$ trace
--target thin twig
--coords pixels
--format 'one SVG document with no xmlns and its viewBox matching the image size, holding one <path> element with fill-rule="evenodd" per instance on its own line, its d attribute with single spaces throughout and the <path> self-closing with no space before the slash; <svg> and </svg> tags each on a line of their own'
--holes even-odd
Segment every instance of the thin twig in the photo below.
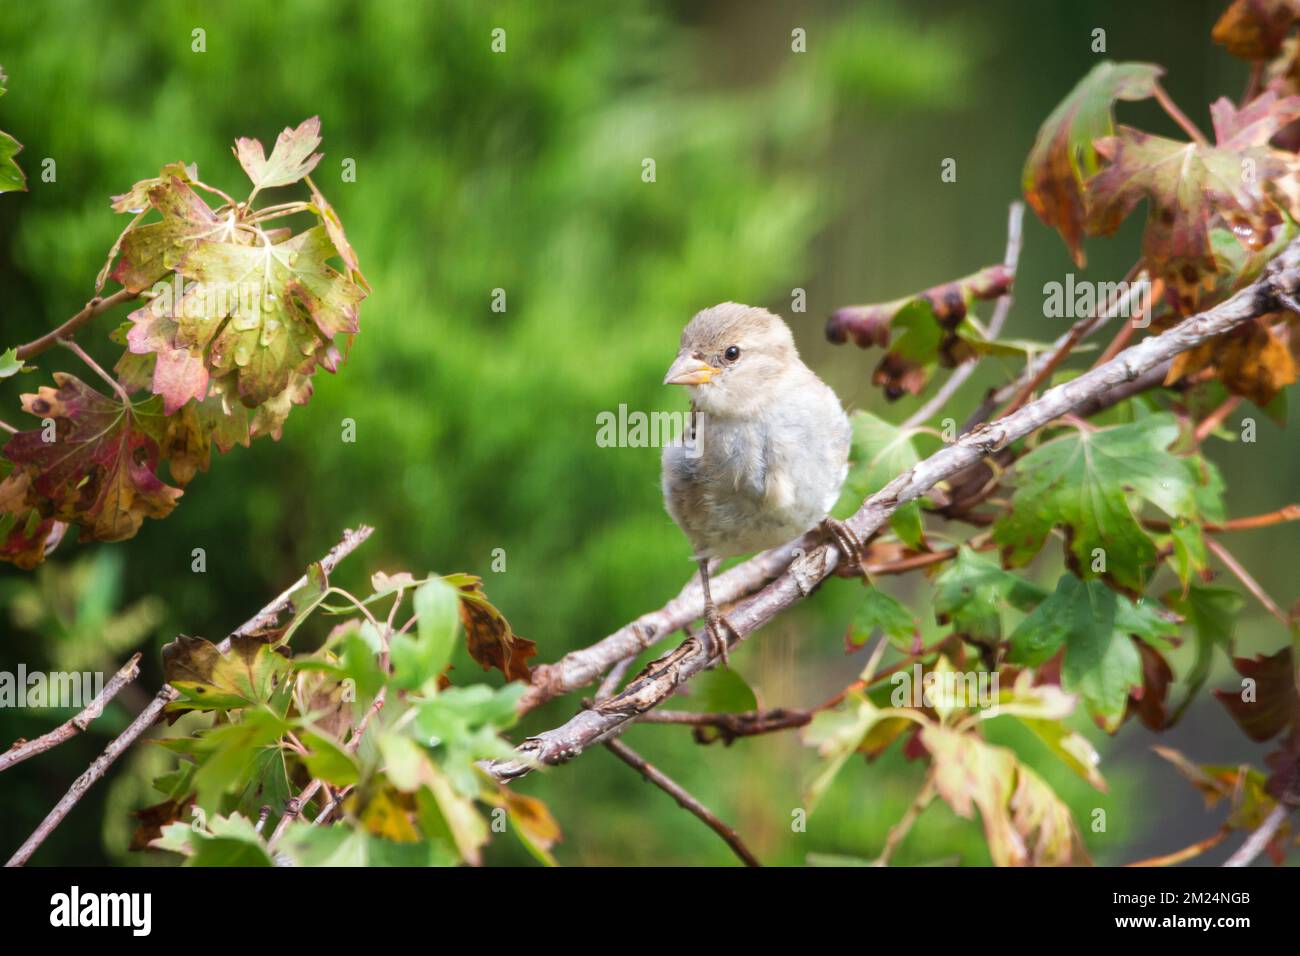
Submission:
<svg viewBox="0 0 1300 956">
<path fill-rule="evenodd" d="M 180 695 L 169 685 L 164 685 L 130 725 L 109 744 L 104 751 L 76 781 L 31 835 L 6 863 L 8 867 L 24 865 L 91 787 L 102 777 L 117 758 L 146 731 L 155 724 L 167 705 Z M 230 648 L 232 638 L 261 632 L 277 623 L 280 615 L 291 607 L 291 595 L 307 583 L 307 575 L 303 576 L 217 645 L 222 654 Z M 320 562 L 326 575 L 371 535 L 373 528 L 360 526 L 354 530 L 345 531 L 343 537 Z"/>
<path fill-rule="evenodd" d="M 137 651 L 105 685 L 97 696 L 77 714 L 58 727 L 35 739 L 16 744 L 0 756 L 0 772 L 37 754 L 47 751 L 86 730 L 91 722 L 103 713 L 104 706 L 111 700 L 128 684 L 138 676 L 141 654 Z"/>
<path fill-rule="evenodd" d="M 58 343 L 70 350 L 115 392 L 124 405 L 130 405 L 130 399 L 128 394 L 120 383 L 106 372 L 78 343 L 70 339 L 63 339 Z"/>
<path fill-rule="evenodd" d="M 120 304 L 134 299 L 140 294 L 127 289 L 123 289 L 105 298 L 95 296 L 84 306 L 82 310 L 55 329 L 35 340 L 17 348 L 17 359 L 24 360 L 34 357 L 52 348 L 62 340 L 72 337 L 84 326 L 98 316 Z"/>
<path fill-rule="evenodd" d="M 268 842 L 268 848 L 273 847 L 282 836 L 294 819 L 298 818 L 324 784 L 320 778 L 314 778 L 297 797 L 291 798 L 287 801 L 285 810 Z M 343 748 L 351 753 L 355 753 L 371 720 L 384 706 L 387 688 L 382 687 Z M 337 804 L 337 797 L 330 804 Z"/>
<path fill-rule="evenodd" d="M 948 401 L 973 373 L 976 366 L 976 361 L 968 361 L 955 369 L 941 387 L 929 401 L 905 420 L 901 427 L 905 430 L 924 423 L 945 406 Z M 1019 201 L 1011 202 L 1008 218 L 1007 243 L 1004 259 L 1004 264 L 1014 280 L 1022 247 L 1022 229 L 1025 205 Z M 1009 287 L 1007 292 L 998 299 L 986 336 L 989 341 L 996 341 L 1000 335 L 1013 302 L 1013 293 Z"/>
<path fill-rule="evenodd" d="M 1258 828 L 1252 832 L 1240 848 L 1231 855 L 1223 865 L 1225 867 L 1248 867 L 1266 848 L 1289 816 L 1293 808 L 1283 803 L 1278 803 Z"/>
<path fill-rule="evenodd" d="M 1237 407 L 1241 401 L 1240 396 L 1230 396 L 1203 419 L 1197 426 L 1194 433 L 1194 440 L 1199 446 Z"/>
<path fill-rule="evenodd" d="M 1231 831 L 1227 828 L 1222 828 L 1206 838 L 1174 852 L 1164 854 L 1125 864 L 1128 868 L 1143 868 L 1172 866 L 1194 858 L 1222 842 Z"/>
<path fill-rule="evenodd" d="M 1189 136 L 1196 144 L 1203 146 L 1208 145 L 1206 138 L 1201 132 L 1172 100 L 1162 85 L 1157 82 L 1154 86 L 1154 95 L 1156 100 L 1165 111 Z"/>
<path fill-rule="evenodd" d="M 935 796 L 935 769 L 933 765 L 927 774 L 920 790 L 901 818 L 888 832 L 884 846 L 878 858 L 872 864 L 878 867 L 888 866 L 893 854 L 911 830 L 916 821 Z"/>
<path fill-rule="evenodd" d="M 683 808 L 695 815 L 721 837 L 746 866 L 757 867 L 762 865 L 744 843 L 736 832 L 725 824 L 687 791 L 621 741 L 611 740 L 604 743 L 608 750 L 651 782 L 665 791 Z"/>
<path fill-rule="evenodd" d="M 1205 543 L 1207 548 L 1218 557 L 1223 564 L 1230 570 L 1265 608 L 1287 628 L 1291 623 L 1286 615 L 1254 578 L 1218 540 L 1206 536 Z"/>
</svg>

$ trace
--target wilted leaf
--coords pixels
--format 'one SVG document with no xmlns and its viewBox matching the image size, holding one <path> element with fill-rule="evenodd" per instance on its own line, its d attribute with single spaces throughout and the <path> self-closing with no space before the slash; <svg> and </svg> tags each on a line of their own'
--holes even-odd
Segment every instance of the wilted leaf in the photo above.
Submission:
<svg viewBox="0 0 1300 956">
<path fill-rule="evenodd" d="M 290 185 L 304 178 L 315 168 L 322 156 L 314 151 L 321 143 L 319 117 L 311 117 L 295 128 L 285 128 L 278 136 L 269 159 L 265 156 L 264 148 L 259 140 L 248 138 L 237 138 L 234 153 L 253 184 L 255 192 L 261 189 Z"/>
<path fill-rule="evenodd" d="M 512 627 L 502 613 L 485 598 L 480 579 L 466 575 L 456 582 L 460 598 L 460 617 L 465 629 L 469 654 L 486 670 L 496 667 L 509 681 L 528 681 L 531 675 L 527 660 L 537 654 L 535 643 L 514 633 Z"/>
<path fill-rule="evenodd" d="M 12 435 L 2 451 L 10 461 L 36 470 L 30 488 L 46 502 L 42 509 L 43 516 L 76 524 L 91 538 L 107 542 L 133 537 L 145 517 L 166 518 L 183 492 L 162 482 L 157 475 L 164 424 L 158 399 L 129 404 L 102 395 L 70 374 L 54 373 L 57 388 L 42 387 L 37 394 L 23 395 L 24 410 L 39 418 L 54 420 L 55 440 L 47 443 L 45 427 Z"/>
<path fill-rule="evenodd" d="M 265 702 L 282 683 L 290 663 L 269 644 L 256 638 L 232 635 L 230 650 L 223 654 L 216 645 L 202 638 L 182 635 L 162 649 L 164 679 L 183 694 L 185 698 L 168 705 L 172 709 L 225 710 Z"/>
<path fill-rule="evenodd" d="M 1287 647 L 1272 655 L 1233 659 L 1233 666 L 1243 678 L 1235 690 L 1215 690 L 1214 695 L 1228 710 L 1235 721 L 1250 739 L 1259 742 L 1267 741 L 1291 725 L 1296 719 L 1298 702 L 1295 671 L 1291 647 Z"/>
<path fill-rule="evenodd" d="M 1211 35 L 1214 41 L 1225 46 L 1230 53 L 1241 58 L 1255 60 L 1267 59 L 1277 54 L 1292 25 L 1300 16 L 1300 4 L 1293 0 L 1234 0 L 1214 25 Z"/>
<path fill-rule="evenodd" d="M 928 378 L 927 368 L 936 363 L 948 369 L 976 356 L 977 351 L 972 342 L 968 311 L 973 301 L 995 299 L 1010 292 L 1013 275 L 1005 265 L 995 265 L 963 278 L 930 288 L 916 295 L 882 304 L 844 307 L 831 314 L 825 332 L 830 341 L 839 344 L 852 339 L 860 348 L 889 347 L 873 374 L 873 384 L 883 387 L 886 397 L 893 401 L 906 393 L 918 394 Z"/>
<path fill-rule="evenodd" d="M 1097 151 L 1109 165 L 1085 183 L 1088 234 L 1113 234 L 1141 200 L 1148 200 L 1148 213 L 1142 241 L 1143 259 L 1153 275 L 1165 279 L 1183 313 L 1194 311 L 1204 293 L 1214 288 L 1218 264 L 1211 236 L 1212 227 L 1224 219 L 1242 244 L 1255 250 L 1268 245 L 1284 217 L 1276 188 L 1265 188 L 1288 173 L 1290 157 L 1265 145 L 1271 134 L 1300 115 L 1300 97 L 1278 100 L 1271 91 L 1239 114 L 1228 102 L 1216 103 L 1215 122 L 1219 140 L 1215 146 L 1178 142 L 1125 127 L 1096 143 Z"/>
<path fill-rule="evenodd" d="M 1162 69 L 1151 64 L 1131 63 L 1120 64 L 1104 61 L 1095 66 L 1056 108 L 1041 127 L 1026 162 L 1022 178 L 1025 196 L 1043 222 L 1059 231 L 1077 264 L 1082 267 L 1086 261 L 1082 245 L 1085 213 L 1082 184 L 1101 167 L 1094 144 L 1097 139 L 1109 136 L 1114 132 L 1112 109 L 1117 100 L 1137 101 L 1153 96 Z"/>
<path fill-rule="evenodd" d="M 1286 341 L 1273 330 L 1280 317 L 1276 312 L 1242 324 L 1232 331 L 1175 356 L 1164 383 L 1170 385 L 1207 367 L 1214 367 L 1219 379 L 1230 393 L 1247 398 L 1261 408 L 1268 406 L 1283 389 L 1296 381 L 1297 373 L 1295 359 Z"/>
<path fill-rule="evenodd" d="M 975 736 L 928 723 L 921 729 L 921 740 L 932 759 L 936 792 L 958 815 L 971 820 L 974 808 L 979 810 L 990 854 L 996 866 L 1061 865 L 1087 862 L 1087 856 L 1068 809 L 1039 777 L 1019 762 L 1012 751 L 989 744 Z"/>
</svg>

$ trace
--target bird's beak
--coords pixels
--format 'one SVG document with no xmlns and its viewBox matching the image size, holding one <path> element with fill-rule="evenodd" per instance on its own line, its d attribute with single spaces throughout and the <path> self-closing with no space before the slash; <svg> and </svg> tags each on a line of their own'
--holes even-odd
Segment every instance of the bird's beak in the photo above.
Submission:
<svg viewBox="0 0 1300 956">
<path fill-rule="evenodd" d="M 718 374 L 721 370 L 693 356 L 684 353 L 679 355 L 669 369 L 664 380 L 664 384 L 695 385 L 700 385 L 708 383 L 712 377 Z"/>
</svg>

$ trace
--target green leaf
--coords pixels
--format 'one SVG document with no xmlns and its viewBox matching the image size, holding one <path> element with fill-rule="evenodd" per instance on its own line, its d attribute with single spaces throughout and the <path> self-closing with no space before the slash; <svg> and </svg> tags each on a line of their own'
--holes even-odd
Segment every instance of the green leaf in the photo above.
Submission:
<svg viewBox="0 0 1300 956">
<path fill-rule="evenodd" d="M 1008 606 L 1024 611 L 1029 611 L 1047 597 L 1047 591 L 1013 573 L 1005 571 L 995 562 L 981 556 L 967 547 L 961 547 L 956 557 L 935 579 L 934 611 L 939 624 L 951 624 L 956 632 L 978 643 L 993 644 L 1002 640 L 1002 612 Z"/>
<path fill-rule="evenodd" d="M 1142 683 L 1141 660 L 1127 628 L 1134 628 L 1143 637 L 1157 639 L 1161 631 L 1146 608 L 1139 609 L 1095 579 L 1085 582 L 1068 573 L 1059 579 L 1056 591 L 1023 620 L 1011 636 L 1011 660 L 1034 667 L 1051 657 L 1063 646 L 1062 685 L 1066 691 L 1079 693 L 1104 730 L 1112 733 L 1122 721 L 1130 692 Z"/>
<path fill-rule="evenodd" d="M 391 642 L 391 658 L 394 670 L 393 684 L 402 689 L 414 689 L 441 675 L 449 663 L 454 649 L 460 620 L 458 591 L 441 578 L 434 576 L 415 590 L 413 604 L 417 620 L 417 635 L 395 634 Z"/>
<path fill-rule="evenodd" d="M 289 728 L 285 722 L 267 709 L 245 711 L 238 722 L 218 725 L 204 731 L 191 741 L 183 741 L 200 763 L 194 778 L 197 805 L 211 814 L 221 808 L 221 798 L 236 787 L 243 789 L 265 769 L 263 748 L 278 747 L 280 739 Z"/>
<path fill-rule="evenodd" d="M 870 587 L 856 610 L 850 626 L 847 643 L 854 647 L 860 647 L 878 631 L 882 633 L 896 646 L 905 651 L 910 650 L 918 634 L 916 620 L 908 609 L 896 599 L 875 587 Z"/>
<path fill-rule="evenodd" d="M 302 742 L 310 752 L 303 760 L 312 776 L 339 787 L 345 787 L 356 783 L 360 775 L 356 758 L 334 740 L 326 736 L 308 731 L 301 735 Z"/>
<path fill-rule="evenodd" d="M 17 357 L 17 348 L 11 348 L 0 353 L 0 379 L 11 377 L 24 369 L 24 362 Z"/>
<path fill-rule="evenodd" d="M 156 848 L 179 853 L 186 857 L 185 866 L 229 867 L 268 866 L 273 865 L 267 848 L 250 820 L 239 814 L 233 814 L 229 817 L 213 816 L 206 832 L 184 823 L 173 823 L 163 828 L 163 836 L 149 844 Z"/>
<path fill-rule="evenodd" d="M 1241 595 L 1230 589 L 1192 585 L 1184 596 L 1174 591 L 1163 598 L 1172 609 L 1181 614 L 1191 628 L 1195 638 L 1195 656 L 1193 666 L 1186 676 L 1187 692 L 1184 699 L 1170 717 L 1169 723 L 1178 720 L 1210 675 L 1215 648 L 1221 648 L 1230 658 L 1232 653 L 1232 639 L 1236 618 L 1244 604 Z"/>
<path fill-rule="evenodd" d="M 23 147 L 13 137 L 6 133 L 0 131 L 0 192 L 26 190 L 26 177 L 13 159 Z M 7 78 L 2 69 L 0 69 L 0 97 L 6 90 Z"/>
<path fill-rule="evenodd" d="M 731 713 L 751 711 L 757 709 L 757 701 L 754 693 L 741 675 L 733 668 L 713 668 L 698 675 L 690 684 L 691 694 L 682 698 L 686 709 L 702 712 L 726 712 Z"/>
<path fill-rule="evenodd" d="M 864 498 L 878 491 L 900 474 L 918 463 L 920 459 L 912 440 L 912 434 L 866 411 L 858 410 L 851 415 L 852 437 L 851 455 L 853 463 L 845 483 L 845 500 L 851 500 L 854 507 Z M 890 519 L 891 527 L 901 541 L 913 548 L 923 547 L 924 539 L 920 501 L 912 501 L 901 506 Z"/>
<path fill-rule="evenodd" d="M 997 521 L 992 532 L 1009 564 L 1022 567 L 1038 553 L 1050 532 L 1057 527 L 1067 527 L 1072 568 L 1085 577 L 1105 572 L 1122 586 L 1140 592 L 1147 571 L 1155 567 L 1156 547 L 1134 514 L 1131 498 L 1150 502 L 1174 519 L 1195 517 L 1198 512 L 1195 485 L 1186 464 L 1165 450 L 1178 436 L 1178 425 L 1173 416 L 1161 413 L 1131 423 L 1095 431 L 1075 430 L 1050 440 L 1016 462 L 1014 473 L 1015 491 L 1011 512 Z M 1100 557 L 1105 570 L 1092 570 Z"/>
</svg>

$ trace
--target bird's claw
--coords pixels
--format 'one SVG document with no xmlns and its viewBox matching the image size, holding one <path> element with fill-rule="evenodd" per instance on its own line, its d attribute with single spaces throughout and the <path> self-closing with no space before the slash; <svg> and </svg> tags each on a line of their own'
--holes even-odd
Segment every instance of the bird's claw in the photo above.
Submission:
<svg viewBox="0 0 1300 956">
<path fill-rule="evenodd" d="M 827 516 L 822 522 L 822 526 L 833 539 L 851 569 L 858 574 L 865 574 L 864 555 L 863 545 L 851 528 L 845 523 Z"/>
<path fill-rule="evenodd" d="M 706 608 L 705 615 L 705 628 L 709 635 L 712 646 L 711 651 L 714 656 L 720 656 L 725 667 L 729 667 L 729 643 L 724 633 L 724 628 L 735 636 L 739 636 L 735 630 L 726 619 L 717 611 L 716 607 L 711 606 Z"/>
</svg>

